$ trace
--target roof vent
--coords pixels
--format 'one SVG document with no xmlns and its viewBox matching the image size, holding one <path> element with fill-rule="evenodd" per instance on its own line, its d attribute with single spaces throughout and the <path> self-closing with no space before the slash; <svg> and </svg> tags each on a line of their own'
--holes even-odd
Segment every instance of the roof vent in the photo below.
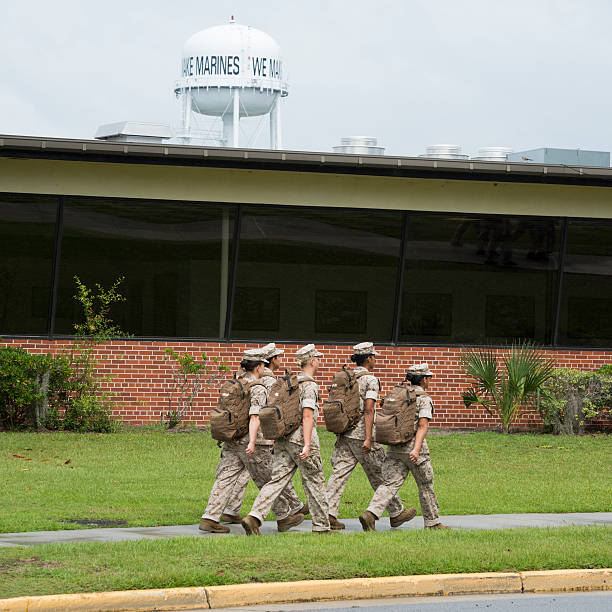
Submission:
<svg viewBox="0 0 612 612">
<path fill-rule="evenodd" d="M 334 146 L 333 149 L 335 153 L 337 153 L 371 155 L 384 155 L 385 148 L 377 146 L 377 138 L 373 137 L 358 136 L 342 137 L 340 146 Z"/>
<path fill-rule="evenodd" d="M 102 125 L 96 130 L 95 138 L 107 141 L 145 143 L 160 144 L 164 141 L 172 137 L 172 131 L 168 125 L 130 121 L 124 121 L 115 123 Z"/>
<path fill-rule="evenodd" d="M 462 149 L 461 145 L 449 144 L 438 144 L 436 145 L 430 145 L 426 147 L 426 153 L 419 156 L 421 157 L 443 159 L 466 159 L 469 157 L 462 153 Z"/>
<path fill-rule="evenodd" d="M 486 147 L 480 148 L 478 152 L 478 156 L 474 157 L 473 160 L 488 161 L 506 161 L 509 154 L 512 153 L 512 148 L 500 146 L 493 146 L 491 147 Z"/>
</svg>

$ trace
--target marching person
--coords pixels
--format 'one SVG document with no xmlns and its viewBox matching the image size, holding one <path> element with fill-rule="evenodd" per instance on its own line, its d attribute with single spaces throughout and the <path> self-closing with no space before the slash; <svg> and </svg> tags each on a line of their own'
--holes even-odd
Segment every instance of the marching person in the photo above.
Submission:
<svg viewBox="0 0 612 612">
<path fill-rule="evenodd" d="M 296 352 L 296 360 L 301 370 L 298 376 L 300 408 L 302 416 L 300 426 L 288 436 L 277 439 L 275 445 L 272 478 L 260 491 L 249 514 L 241 521 L 247 535 L 260 535 L 259 529 L 270 509 L 291 479 L 296 470 L 300 469 L 304 489 L 312 518 L 312 531 L 318 533 L 330 533 L 329 515 L 318 435 L 316 429 L 316 422 L 318 414 L 318 386 L 313 378 L 320 366 L 322 353 L 318 352 L 313 344 L 308 344 Z"/>
<path fill-rule="evenodd" d="M 244 352 L 241 366 L 246 373 L 239 380 L 252 384 L 250 388 L 249 432 L 239 440 L 224 442 L 220 461 L 217 468 L 216 479 L 209 497 L 209 501 L 199 526 L 199 530 L 217 533 L 229 533 L 229 527 L 220 524 L 218 519 L 229 503 L 241 471 L 246 467 L 255 484 L 261 489 L 270 479 L 272 464 L 271 441 L 264 439 L 259 428 L 259 409 L 266 405 L 267 395 L 266 387 L 261 381 L 267 361 L 263 355 L 261 349 L 249 349 Z M 269 505 L 276 515 L 278 530 L 282 532 L 300 524 L 304 519 L 304 515 L 300 513 L 291 514 L 290 505 L 285 496 L 279 495 L 273 504 Z M 294 504 L 302 505 L 293 491 Z"/>
<path fill-rule="evenodd" d="M 377 488 L 367 510 L 358 518 L 364 531 L 375 530 L 375 524 L 406 479 L 409 473 L 412 473 L 418 488 L 419 497 L 425 528 L 434 529 L 451 529 L 442 524 L 438 512 L 438 502 L 433 488 L 434 476 L 429 450 L 425 438 L 428 430 L 429 422 L 433 415 L 433 404 L 430 396 L 426 394 L 432 374 L 426 362 L 409 367 L 405 380 L 416 387 L 417 394 L 415 420 L 415 434 L 410 441 L 399 444 L 388 445 L 387 454 L 383 468 L 383 483 Z"/>
<path fill-rule="evenodd" d="M 364 342 L 353 346 L 353 354 L 350 359 L 356 366 L 354 370 L 358 383 L 360 399 L 361 418 L 354 427 L 337 436 L 337 438 L 331 460 L 333 470 L 327 484 L 327 498 L 329 506 L 329 519 L 331 527 L 344 530 L 345 525 L 337 520 L 340 501 L 351 474 L 357 465 L 361 465 L 373 489 L 376 490 L 383 482 L 383 465 L 385 461 L 385 453 L 382 446 L 374 441 L 376 403 L 380 386 L 379 380 L 371 372 L 379 355 L 372 342 Z M 388 507 L 391 528 L 398 527 L 416 516 L 416 508 L 404 509 L 400 497 L 395 493 L 389 500 Z"/>
</svg>

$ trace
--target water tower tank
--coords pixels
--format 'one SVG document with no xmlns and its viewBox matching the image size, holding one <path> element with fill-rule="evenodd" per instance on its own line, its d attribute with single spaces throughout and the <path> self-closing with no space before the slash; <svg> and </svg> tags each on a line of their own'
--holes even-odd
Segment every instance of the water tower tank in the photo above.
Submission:
<svg viewBox="0 0 612 612">
<path fill-rule="evenodd" d="M 187 138 L 190 131 L 191 112 L 222 118 L 225 145 L 239 146 L 239 122 L 241 117 L 252 117 L 270 114 L 270 148 L 281 148 L 280 98 L 289 94 L 279 46 L 269 35 L 257 29 L 235 23 L 233 16 L 230 23 L 202 30 L 189 38 L 184 45 L 181 63 L 181 79 L 176 83 L 175 93 L 183 98 L 183 127 Z"/>
</svg>

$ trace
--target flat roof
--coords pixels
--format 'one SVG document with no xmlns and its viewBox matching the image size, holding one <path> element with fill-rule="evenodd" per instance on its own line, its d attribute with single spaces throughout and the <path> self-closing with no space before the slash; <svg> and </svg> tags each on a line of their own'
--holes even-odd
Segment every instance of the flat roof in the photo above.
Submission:
<svg viewBox="0 0 612 612">
<path fill-rule="evenodd" d="M 134 163 L 249 168 L 351 174 L 475 180 L 578 184 L 604 186 L 612 186 L 612 168 L 498 161 L 438 159 L 387 155 L 365 155 L 341 153 L 197 146 L 189 145 L 140 143 L 8 135 L 0 135 L 0 156 L 9 157 L 58 159 L 118 163 Z"/>
</svg>

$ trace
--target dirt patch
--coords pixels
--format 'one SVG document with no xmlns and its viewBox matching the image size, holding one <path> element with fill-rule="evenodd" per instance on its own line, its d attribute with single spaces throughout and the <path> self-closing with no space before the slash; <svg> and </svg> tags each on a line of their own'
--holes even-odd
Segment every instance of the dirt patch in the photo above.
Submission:
<svg viewBox="0 0 612 612">
<path fill-rule="evenodd" d="M 0 574 L 5 574 L 23 572 L 30 568 L 57 568 L 61 566 L 61 562 L 41 561 L 39 557 L 32 557 L 34 558 L 21 559 L 17 559 L 0 563 Z"/>
<path fill-rule="evenodd" d="M 77 524 L 82 526 L 101 527 L 113 527 L 118 526 L 127 525 L 127 521 L 119 520 L 90 519 L 66 519 L 61 522 Z"/>
</svg>

